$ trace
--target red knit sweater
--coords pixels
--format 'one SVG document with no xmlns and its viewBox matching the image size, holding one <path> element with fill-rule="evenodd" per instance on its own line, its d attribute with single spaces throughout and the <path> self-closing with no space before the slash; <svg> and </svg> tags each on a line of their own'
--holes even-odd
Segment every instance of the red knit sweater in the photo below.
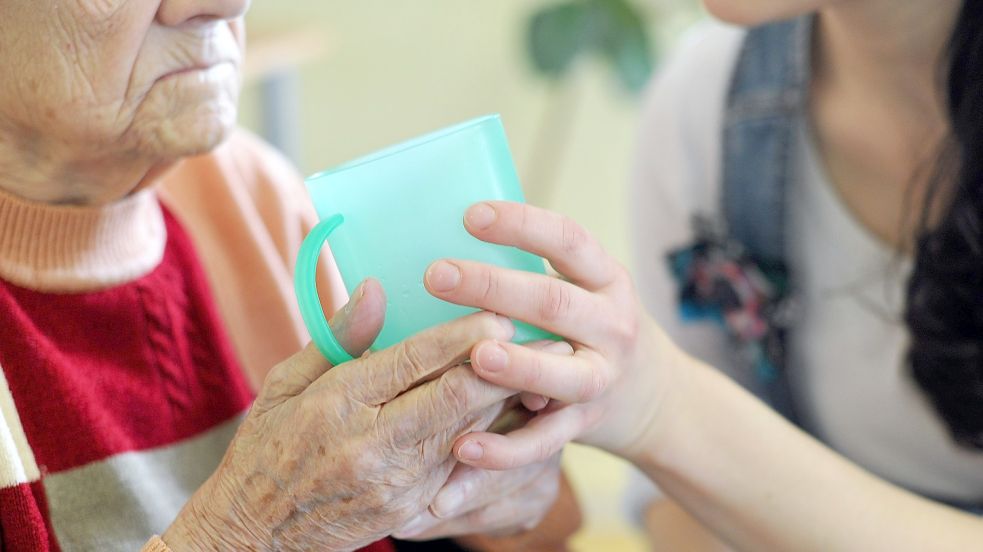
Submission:
<svg viewBox="0 0 983 552">
<path fill-rule="evenodd" d="M 118 549 L 123 545 L 135 550 L 151 536 L 164 530 L 190 495 L 214 471 L 252 397 L 211 298 L 209 288 L 191 242 L 179 223 L 165 210 L 166 243 L 161 263 L 145 276 L 99 291 L 57 294 L 34 291 L 0 279 L 0 432 L 21 433 L 26 443 L 5 452 L 24 460 L 20 481 L 0 482 L 0 536 L 3 550 Z M 386 541 L 369 548 L 379 551 L 392 549 Z M 4 442 L 19 442 L 16 435 Z"/>
</svg>

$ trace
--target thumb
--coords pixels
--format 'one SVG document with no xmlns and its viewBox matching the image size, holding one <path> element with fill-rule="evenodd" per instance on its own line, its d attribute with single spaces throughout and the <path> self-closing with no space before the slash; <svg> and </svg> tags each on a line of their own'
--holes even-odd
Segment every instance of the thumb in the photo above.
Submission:
<svg viewBox="0 0 983 552">
<path fill-rule="evenodd" d="M 385 317 L 386 297 L 380 283 L 373 279 L 367 279 L 356 288 L 347 304 L 333 316 L 329 323 L 332 331 L 344 349 L 356 358 L 362 355 L 373 343 L 381 330 Z M 273 368 L 268 375 L 256 401 L 256 408 L 267 410 L 301 393 L 332 367 L 313 344 L 309 344 L 305 349 Z"/>
<path fill-rule="evenodd" d="M 358 358 L 367 351 L 377 337 L 382 328 L 384 322 L 386 306 L 386 297 L 381 285 L 377 280 L 367 279 L 358 286 L 347 304 L 333 316 L 329 324 L 334 334 L 344 349 L 353 357 Z"/>
</svg>

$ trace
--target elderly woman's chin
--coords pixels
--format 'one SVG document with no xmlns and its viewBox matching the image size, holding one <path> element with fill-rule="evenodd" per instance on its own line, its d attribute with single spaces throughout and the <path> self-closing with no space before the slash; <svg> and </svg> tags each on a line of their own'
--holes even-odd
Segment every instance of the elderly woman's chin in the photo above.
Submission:
<svg viewBox="0 0 983 552">
<path fill-rule="evenodd" d="M 220 144 L 235 126 L 237 120 L 240 80 L 237 67 L 230 63 L 224 63 L 205 69 L 186 71 L 165 77 L 153 87 L 135 114 L 131 129 L 137 141 L 137 147 L 144 155 L 155 157 L 162 162 L 175 161 L 181 158 L 209 152 Z"/>
</svg>

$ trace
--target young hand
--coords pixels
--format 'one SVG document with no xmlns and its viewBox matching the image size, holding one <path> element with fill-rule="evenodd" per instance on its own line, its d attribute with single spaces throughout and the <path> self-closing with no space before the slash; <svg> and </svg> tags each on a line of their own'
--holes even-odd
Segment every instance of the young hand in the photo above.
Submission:
<svg viewBox="0 0 983 552">
<path fill-rule="evenodd" d="M 504 436 L 486 432 L 468 434 L 455 442 L 454 453 L 461 461 L 481 468 L 506 469 L 542 462 L 557 453 L 566 442 L 574 439 L 630 457 L 634 447 L 654 423 L 675 370 L 684 357 L 646 314 L 627 271 L 616 262 L 585 229 L 566 217 L 533 206 L 504 202 L 486 202 L 471 207 L 464 218 L 468 231 L 483 241 L 515 247 L 546 258 L 561 278 L 501 268 L 464 260 L 443 260 L 432 264 L 425 277 L 427 289 L 436 297 L 454 303 L 487 310 L 543 328 L 567 339 L 576 351 L 570 356 L 549 354 L 500 340 L 485 340 L 477 345 L 471 355 L 473 369 L 481 378 L 501 386 L 556 399 L 525 426 Z"/>
</svg>

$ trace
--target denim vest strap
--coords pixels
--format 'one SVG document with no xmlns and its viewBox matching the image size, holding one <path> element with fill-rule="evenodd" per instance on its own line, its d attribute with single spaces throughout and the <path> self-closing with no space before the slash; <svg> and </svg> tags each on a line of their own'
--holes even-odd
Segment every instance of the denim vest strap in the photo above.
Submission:
<svg viewBox="0 0 983 552">
<path fill-rule="evenodd" d="M 727 99 L 723 132 L 723 160 L 722 211 L 728 239 L 740 244 L 762 269 L 772 273 L 788 287 L 788 272 L 786 262 L 786 187 L 791 179 L 796 177 L 796 133 L 808 98 L 813 20 L 811 16 L 755 28 L 748 32 L 738 58 Z M 755 375 L 745 380 L 749 389 L 793 422 L 800 422 L 795 410 L 785 371 L 785 329 L 779 329 L 775 341 L 781 350 L 780 359 L 766 369 L 751 367 Z"/>
<path fill-rule="evenodd" d="M 812 17 L 758 27 L 748 32 L 738 59 L 727 100 L 723 133 L 723 212 L 730 237 L 741 243 L 762 263 L 785 264 L 785 186 L 794 173 L 795 126 L 801 117 L 808 95 L 810 66 Z"/>
</svg>

